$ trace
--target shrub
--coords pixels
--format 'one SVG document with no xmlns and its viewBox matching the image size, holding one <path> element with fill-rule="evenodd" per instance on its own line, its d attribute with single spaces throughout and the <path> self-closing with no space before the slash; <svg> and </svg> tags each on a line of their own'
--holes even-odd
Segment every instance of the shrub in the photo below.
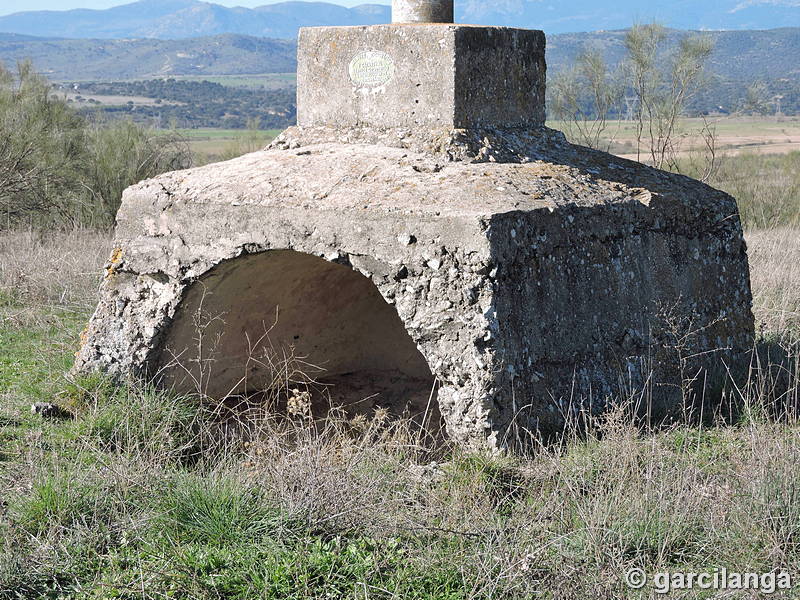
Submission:
<svg viewBox="0 0 800 600">
<path fill-rule="evenodd" d="M 188 146 L 175 136 L 163 135 L 126 121 L 91 126 L 71 108 L 65 100 L 54 95 L 48 80 L 35 73 L 30 62 L 23 62 L 14 73 L 0 65 L 0 209 L 5 228 L 22 223 L 33 225 L 82 224 L 106 226 L 112 223 L 124 189 L 140 180 L 166 171 L 189 167 L 191 161 Z"/>
<path fill-rule="evenodd" d="M 115 512 L 125 510 L 114 499 L 108 488 L 110 482 L 93 474 L 69 468 L 43 472 L 34 479 L 30 493 L 15 499 L 11 509 L 11 513 L 16 523 L 32 534 L 41 534 L 53 528 L 67 528 L 79 525 L 85 525 L 95 528 L 107 528 L 113 525 Z"/>
<path fill-rule="evenodd" d="M 87 128 L 86 145 L 86 161 L 81 182 L 91 200 L 90 205 L 96 213 L 96 220 L 103 224 L 111 224 L 120 204 L 123 191 L 132 184 L 168 171 L 183 169 L 191 165 L 191 154 L 187 143 L 175 134 L 160 134 L 135 124 L 131 121 L 117 121 L 104 124 L 96 124 Z"/>
<path fill-rule="evenodd" d="M 84 148 L 84 123 L 66 103 L 51 96 L 48 82 L 34 72 L 30 63 L 21 63 L 15 75 L 0 65 L 0 206 L 6 226 L 22 221 L 36 220 L 44 214 L 66 217 L 72 212 L 71 203 L 79 192 L 80 166 Z"/>
<path fill-rule="evenodd" d="M 194 403 L 184 398 L 171 396 L 157 391 L 151 387 L 132 387 L 116 384 L 104 377 L 97 375 L 89 375 L 70 382 L 59 395 L 60 401 L 81 418 L 73 424 L 75 438 L 85 440 L 105 451 L 126 454 L 136 460 L 155 465 L 169 465 L 189 461 L 199 452 L 200 434 L 206 430 L 203 423 L 204 412 Z"/>
</svg>

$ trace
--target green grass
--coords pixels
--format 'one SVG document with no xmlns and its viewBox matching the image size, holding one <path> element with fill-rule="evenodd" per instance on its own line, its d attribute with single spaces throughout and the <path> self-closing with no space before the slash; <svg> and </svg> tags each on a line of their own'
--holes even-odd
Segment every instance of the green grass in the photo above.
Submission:
<svg viewBox="0 0 800 600">
<path fill-rule="evenodd" d="M 127 597 L 134 589 L 149 597 L 206 598 L 276 598 L 360 597 L 364 590 L 392 589 L 405 598 L 461 598 L 466 584 L 452 565 L 408 564 L 404 542 L 394 538 L 379 540 L 312 527 L 302 513 L 284 511 L 257 483 L 242 480 L 234 470 L 188 467 L 185 450 L 196 442 L 191 433 L 197 422 L 197 408 L 179 399 L 144 390 L 113 385 L 109 380 L 94 376 L 68 382 L 60 376 L 71 366 L 73 344 L 89 312 L 65 315 L 42 306 L 37 324 L 23 327 L 7 319 L 0 328 L 0 376 L 3 414 L 0 435 L 5 462 L 0 464 L 0 483 L 21 477 L 11 489 L 0 486 L 0 502 L 7 506 L 4 516 L 0 510 L 0 530 L 14 549 L 0 549 L 0 598 L 72 598 Z M 32 401 L 54 399 L 80 416 L 65 422 L 44 422 L 26 409 Z M 39 542 L 51 544 L 44 564 L 32 553 Z"/>
<path fill-rule="evenodd" d="M 188 141 L 190 149 L 194 153 L 196 164 L 202 164 L 229 159 L 245 153 L 261 149 L 281 133 L 281 130 L 257 130 L 259 131 L 211 129 L 180 129 L 176 131 Z"/>
<path fill-rule="evenodd" d="M 16 449 L 0 467 L 0 482 L 13 482 L 0 496 L 7 506 L 0 523 L 7 546 L 0 545 L 0 598 L 238 598 L 242 599 L 395 598 L 429 600 L 483 598 L 639 598 L 620 583 L 626 568 L 709 570 L 719 565 L 742 570 L 800 567 L 800 486 L 794 457 L 800 455 L 800 427 L 758 421 L 727 428 L 678 427 L 665 433 L 643 436 L 625 421 L 611 421 L 595 435 L 532 457 L 490 456 L 450 450 L 432 479 L 408 476 L 415 455 L 359 439 L 302 436 L 284 446 L 279 435 L 245 446 L 222 445 L 199 460 L 186 460 L 207 426 L 206 451 L 221 439 L 195 403 L 134 386 L 118 386 L 99 375 L 68 382 L 57 376 L 69 363 L 81 318 L 47 320 L 52 309 L 43 308 L 39 326 L 24 329 L 7 320 L 1 328 L 2 355 L 14 357 L 0 365 L 6 418 L 18 419 Z M 25 412 L 28 402 L 54 396 L 78 415 L 76 420 L 48 423 Z"/>
<path fill-rule="evenodd" d="M 210 474 L 206 475 L 184 474 L 174 482 L 174 487 L 168 489 L 160 499 L 163 504 L 160 508 L 162 515 L 164 531 L 188 542 L 221 546 L 229 544 L 251 543 L 266 539 L 280 531 L 281 514 L 279 509 L 272 509 L 258 487 L 249 487 L 225 474 Z"/>
<path fill-rule="evenodd" d="M 17 440 L 37 424 L 36 418 L 28 413 L 31 403 L 52 401 L 55 394 L 64 384 L 63 375 L 72 365 L 72 353 L 77 347 L 75 334 L 89 316 L 89 312 L 69 312 L 55 311 L 51 314 L 45 314 L 38 323 L 26 323 L 24 327 L 15 327 L 1 321 L 0 330 L 0 442 L 5 441 L 6 453 L 12 440 Z M 4 449 L 0 444 L 0 458 Z"/>
</svg>

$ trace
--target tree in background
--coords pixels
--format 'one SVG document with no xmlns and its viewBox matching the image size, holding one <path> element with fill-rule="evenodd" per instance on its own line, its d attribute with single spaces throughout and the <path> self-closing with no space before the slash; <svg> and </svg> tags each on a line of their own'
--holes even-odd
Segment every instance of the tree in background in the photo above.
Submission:
<svg viewBox="0 0 800 600">
<path fill-rule="evenodd" d="M 742 113 L 763 116 L 769 114 L 770 110 L 769 102 L 770 104 L 769 90 L 766 84 L 761 81 L 757 81 L 748 86 L 740 111 Z"/>
<path fill-rule="evenodd" d="M 580 144 L 605 151 L 609 150 L 613 140 L 605 135 L 610 115 L 618 108 L 624 91 L 623 87 L 614 75 L 610 73 L 601 54 L 596 51 L 588 51 L 579 55 L 572 67 L 559 73 L 550 85 L 551 102 L 550 107 L 562 122 L 566 134 L 574 141 Z"/>
<path fill-rule="evenodd" d="M 634 122 L 637 158 L 646 160 L 658 168 L 679 169 L 678 155 L 685 133 L 679 130 L 680 120 L 691 100 L 703 84 L 704 68 L 713 50 L 713 43 L 709 37 L 702 35 L 689 35 L 682 38 L 675 48 L 667 48 L 668 37 L 665 27 L 655 24 L 633 26 L 624 38 L 626 55 L 621 65 L 612 72 L 602 59 L 600 53 L 592 51 L 579 55 L 573 67 L 555 76 L 551 84 L 550 101 L 551 114 L 558 120 L 572 141 L 608 152 L 614 140 L 608 133 L 609 119 L 625 117 Z M 699 133 L 705 141 L 704 159 L 709 163 L 702 171 L 709 174 L 713 171 L 716 150 L 713 126 L 705 122 Z M 622 104 L 624 98 L 626 105 L 624 111 Z"/>
<path fill-rule="evenodd" d="M 667 54 L 665 61 L 661 50 L 667 38 L 665 27 L 655 24 L 645 25 L 636 25 L 626 34 L 625 43 L 627 58 L 625 67 L 636 104 L 635 114 L 637 149 L 639 160 L 643 152 L 648 153 L 650 161 L 658 168 L 678 168 L 677 160 L 681 137 L 678 130 L 679 118 L 684 115 L 687 103 L 700 87 L 704 66 L 713 51 L 713 43 L 709 37 L 701 35 L 691 35 L 681 38 L 677 49 Z"/>
<path fill-rule="evenodd" d="M 29 62 L 23 62 L 12 72 L 0 65 L 0 196 L 1 226 L 10 227 L 22 223 L 34 225 L 71 224 L 87 224 L 105 226 L 112 224 L 124 189 L 133 183 L 160 173 L 189 166 L 191 158 L 187 145 L 173 135 L 163 135 L 126 121 L 93 125 L 82 118 L 62 99 L 54 95 L 49 81 L 36 73 Z"/>
</svg>

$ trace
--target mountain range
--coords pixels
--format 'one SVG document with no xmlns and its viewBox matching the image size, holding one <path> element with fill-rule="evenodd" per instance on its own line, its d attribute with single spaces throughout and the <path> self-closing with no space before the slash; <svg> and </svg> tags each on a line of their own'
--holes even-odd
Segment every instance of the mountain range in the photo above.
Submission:
<svg viewBox="0 0 800 600">
<path fill-rule="evenodd" d="M 769 30 L 689 32 L 669 29 L 665 49 L 674 48 L 684 36 L 694 34 L 704 35 L 711 39 L 714 48 L 707 65 L 707 70 L 719 79 L 744 82 L 761 80 L 766 81 L 785 79 L 800 82 L 800 28 L 782 28 Z M 578 54 L 587 50 L 597 50 L 612 68 L 622 61 L 626 53 L 624 42 L 626 30 L 594 32 L 551 35 L 547 36 L 547 62 L 549 71 L 559 71 L 573 63 Z"/>
<path fill-rule="evenodd" d="M 137 39 L 69 39 L 20 37 L 14 34 L 0 34 L 0 62 L 10 66 L 21 60 L 30 59 L 37 70 L 53 81 L 67 81 L 144 79 L 186 75 L 200 75 L 204 76 L 272 73 L 293 73 L 296 69 L 296 42 L 292 40 L 277 40 L 232 34 L 179 40 Z"/>
<path fill-rule="evenodd" d="M 73 39 L 37 38 L 15 34 L 0 34 L 0 63 L 12 65 L 19 60 L 29 58 L 39 71 L 56 81 L 143 79 L 186 75 L 203 76 L 294 72 L 296 68 L 296 43 L 292 40 L 278 40 L 231 34 L 179 40 L 133 39 Z M 800 28 L 785 28 L 765 31 L 726 31 L 705 33 L 713 39 L 715 49 L 709 62 L 709 71 L 720 80 L 741 82 L 789 80 L 800 85 Z M 549 35 L 547 39 L 547 58 L 549 73 L 558 72 L 573 62 L 578 53 L 588 49 L 598 50 L 612 67 L 623 59 L 625 30 L 603 32 Z M 670 30 L 668 46 L 673 46 L 688 32 Z"/>
<path fill-rule="evenodd" d="M 136 2 L 102 10 L 34 11 L 17 13 L 0 17 L 0 31 L 41 37 L 114 39 L 123 38 L 181 39 L 218 35 L 227 33 L 284 39 L 295 38 L 299 26 L 338 25 L 365 25 L 391 22 L 391 7 L 380 4 L 365 4 L 351 8 L 324 2 L 285 2 L 253 8 L 227 7 L 197 0 L 141 0 Z M 623 29 L 636 22 L 658 21 L 672 28 L 702 30 L 738 30 L 800 27 L 800 0 L 675 0 L 659 3 L 643 3 L 639 0 L 616 0 L 611 4 L 594 0 L 464 0 L 456 2 L 458 22 L 542 29 L 549 34 L 572 32 Z"/>
</svg>

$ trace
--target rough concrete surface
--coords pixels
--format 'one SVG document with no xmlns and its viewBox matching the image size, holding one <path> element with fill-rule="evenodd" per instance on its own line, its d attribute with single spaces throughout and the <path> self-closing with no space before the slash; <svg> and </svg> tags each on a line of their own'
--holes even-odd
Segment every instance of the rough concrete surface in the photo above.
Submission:
<svg viewBox="0 0 800 600">
<path fill-rule="evenodd" d="M 246 361 L 266 346 L 300 354 L 327 376 L 367 397 L 364 382 L 377 382 L 379 406 L 381 390 L 409 389 L 418 398 L 438 380 L 437 403 L 451 436 L 468 443 L 500 447 L 534 429 L 557 429 L 572 412 L 603 412 L 610 400 L 630 397 L 646 387 L 655 412 L 677 411 L 682 401 L 677 362 L 687 356 L 693 373 L 750 348 L 754 338 L 747 258 L 736 203 L 730 196 L 690 179 L 566 143 L 562 135 L 547 129 L 359 128 L 296 127 L 283 134 L 271 148 L 224 163 L 163 175 L 127 189 L 118 217 L 116 249 L 109 262 L 99 304 L 78 355 L 75 372 L 102 370 L 121 377 L 162 375 L 181 391 L 196 391 L 197 374 L 217 396 L 269 384 L 269 377 Z M 200 349 L 197 332 L 203 319 L 213 322 Z"/>
</svg>

